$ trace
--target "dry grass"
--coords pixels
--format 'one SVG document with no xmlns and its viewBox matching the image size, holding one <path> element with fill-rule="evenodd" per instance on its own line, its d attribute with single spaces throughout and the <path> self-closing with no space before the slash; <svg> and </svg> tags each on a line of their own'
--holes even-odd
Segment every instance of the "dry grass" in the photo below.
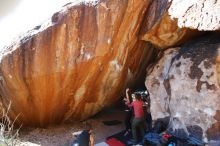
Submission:
<svg viewBox="0 0 220 146">
<path fill-rule="evenodd" d="M 18 133 L 20 128 L 16 129 L 14 126 L 14 124 L 17 119 L 17 118 L 13 121 L 11 121 L 10 117 L 9 119 L 8 113 L 10 109 L 11 105 L 11 103 L 10 103 L 7 109 L 2 111 L 2 116 L 0 122 L 0 146 L 16 146 L 21 145 L 18 143 L 20 143 L 18 139 L 19 133 Z"/>
</svg>

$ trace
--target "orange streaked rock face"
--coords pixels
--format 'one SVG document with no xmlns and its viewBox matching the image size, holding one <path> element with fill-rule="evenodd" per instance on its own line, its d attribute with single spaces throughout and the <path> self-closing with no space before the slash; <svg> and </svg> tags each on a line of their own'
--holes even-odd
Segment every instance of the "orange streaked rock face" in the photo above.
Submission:
<svg viewBox="0 0 220 146">
<path fill-rule="evenodd" d="M 10 115 L 13 119 L 19 114 L 19 122 L 25 125 L 38 126 L 43 126 L 62 122 L 69 119 L 81 120 L 93 115 L 105 107 L 113 103 L 119 98 L 121 93 L 127 85 L 133 83 L 138 76 L 141 69 L 145 68 L 155 50 L 150 45 L 143 41 L 138 40 L 138 33 L 146 10 L 149 4 L 149 0 L 103 0 L 95 5 L 83 4 L 71 6 L 71 4 L 67 5 L 63 10 L 55 14 L 49 21 L 29 32 L 24 36 L 9 47 L 5 48 L 1 53 L 0 70 L 1 79 L 0 88 L 1 98 L 4 106 L 7 107 L 10 101 L 12 102 Z"/>
</svg>

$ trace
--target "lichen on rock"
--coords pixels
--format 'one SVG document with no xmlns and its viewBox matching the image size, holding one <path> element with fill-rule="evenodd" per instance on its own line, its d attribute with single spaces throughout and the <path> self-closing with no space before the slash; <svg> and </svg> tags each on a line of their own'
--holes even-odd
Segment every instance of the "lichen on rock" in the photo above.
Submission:
<svg viewBox="0 0 220 146">
<path fill-rule="evenodd" d="M 208 137 L 208 140 L 217 140 L 216 137 L 220 138 L 219 137 L 219 128 L 212 128 L 219 124 L 219 119 L 215 117 L 219 114 L 220 106 L 220 101 L 219 94 L 220 96 L 219 84 L 220 86 L 219 78 L 219 74 L 218 69 L 219 63 L 216 61 L 220 54 L 220 46 L 219 35 L 207 36 L 193 40 L 182 46 L 178 48 L 167 49 L 164 53 L 164 55 L 153 68 L 149 72 L 146 79 L 146 86 L 150 92 L 151 98 L 151 110 L 153 118 L 154 119 L 162 118 L 168 116 L 174 117 L 178 119 L 186 126 L 198 126 L 202 128 L 204 138 Z"/>
</svg>

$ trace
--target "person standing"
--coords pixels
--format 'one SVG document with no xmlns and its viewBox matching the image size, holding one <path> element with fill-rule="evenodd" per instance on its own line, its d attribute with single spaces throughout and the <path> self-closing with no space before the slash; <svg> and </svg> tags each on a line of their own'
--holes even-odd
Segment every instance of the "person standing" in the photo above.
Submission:
<svg viewBox="0 0 220 146">
<path fill-rule="evenodd" d="M 128 107 L 127 105 L 129 101 L 132 101 L 131 100 L 131 96 L 130 96 L 132 92 L 130 89 L 127 89 L 126 92 L 126 98 L 124 98 L 125 103 L 126 107 L 125 112 L 126 112 L 125 123 L 125 131 L 126 129 L 124 136 L 125 136 L 131 132 L 132 124 L 131 126 L 131 121 L 133 117 L 133 108 L 132 107 Z M 128 97 L 129 99 L 129 100 L 128 102 Z"/>
<path fill-rule="evenodd" d="M 133 107 L 134 109 L 134 117 L 132 121 L 132 134 L 134 141 L 135 144 L 139 142 L 137 141 L 140 140 L 139 138 L 138 140 L 138 131 L 141 133 L 139 134 L 142 141 L 143 138 L 145 133 L 145 117 L 143 107 L 144 103 L 141 99 L 141 95 L 139 94 L 132 94 L 132 98 L 133 102 L 130 102 L 129 96 L 127 96 L 129 94 L 126 94 L 126 96 L 128 101 L 127 105 L 129 106 L 127 107 Z M 128 89 L 127 89 L 128 91 L 130 90 Z"/>
</svg>

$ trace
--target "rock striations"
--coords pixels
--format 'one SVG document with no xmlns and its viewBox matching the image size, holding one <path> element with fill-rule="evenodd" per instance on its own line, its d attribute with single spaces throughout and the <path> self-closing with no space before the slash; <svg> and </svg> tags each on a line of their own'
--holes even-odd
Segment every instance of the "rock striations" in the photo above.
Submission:
<svg viewBox="0 0 220 146">
<path fill-rule="evenodd" d="M 82 120 L 97 113 L 103 108 L 113 103 L 119 98 L 121 93 L 127 85 L 132 83 L 137 79 L 139 74 L 146 66 L 154 52 L 153 48 L 147 43 L 138 39 L 138 34 L 145 12 L 150 2 L 146 0 L 103 0 L 94 5 L 86 4 L 73 5 L 69 4 L 63 8 L 63 10 L 54 14 L 50 20 L 44 24 L 35 28 L 19 39 L 9 47 L 5 48 L 1 53 L 0 68 L 1 81 L 0 86 L 1 99 L 6 108 L 11 101 L 11 110 L 10 115 L 13 119 L 19 115 L 18 121 L 24 125 L 41 126 L 62 122 L 69 119 Z"/>
<path fill-rule="evenodd" d="M 105 107 L 115 103 L 120 97 L 126 87 L 136 82 L 147 66 L 159 52 L 163 54 L 157 63 L 147 69 L 146 85 L 151 95 L 151 111 L 154 119 L 170 116 L 182 122 L 173 127 L 178 128 L 196 126 L 202 129 L 203 138 L 210 140 L 217 140 L 220 136 L 220 92 L 219 88 L 220 82 L 219 48 L 220 44 L 219 35 L 210 35 L 200 30 L 215 31 L 220 29 L 219 0 L 100 0 L 93 3 L 68 4 L 56 13 L 45 23 L 36 27 L 20 37 L 11 45 L 0 50 L 0 90 L 1 104 L 5 108 L 11 105 L 9 114 L 12 119 L 18 118 L 17 122 L 31 126 L 45 126 L 59 123 L 69 120 L 83 120 L 97 113 Z M 194 39 L 200 35 L 204 37 Z"/>
</svg>

